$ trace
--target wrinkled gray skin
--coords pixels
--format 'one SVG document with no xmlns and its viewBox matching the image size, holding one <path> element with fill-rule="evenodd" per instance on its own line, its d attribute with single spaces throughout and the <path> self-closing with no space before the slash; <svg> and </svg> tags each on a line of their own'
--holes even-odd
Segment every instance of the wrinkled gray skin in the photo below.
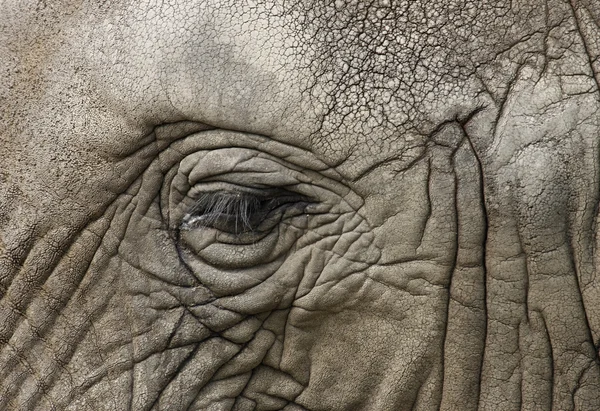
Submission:
<svg viewBox="0 0 600 411">
<path fill-rule="evenodd" d="M 192 1 L 3 0 L 0 9 L 0 410 L 596 410 L 600 409 L 600 299 L 598 239 L 600 100 L 600 5 L 597 0 L 439 1 L 326 1 L 322 0 Z M 262 229 L 229 232 L 217 223 L 190 224 L 202 195 L 241 194 L 279 201 L 285 188 L 288 202 L 260 217 Z"/>
</svg>

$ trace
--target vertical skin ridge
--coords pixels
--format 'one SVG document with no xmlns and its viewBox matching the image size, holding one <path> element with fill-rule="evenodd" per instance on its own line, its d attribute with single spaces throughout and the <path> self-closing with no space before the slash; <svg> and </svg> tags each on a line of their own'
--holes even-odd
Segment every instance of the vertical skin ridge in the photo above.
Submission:
<svg viewBox="0 0 600 411">
<path fill-rule="evenodd" d="M 600 68 L 598 65 L 598 58 L 600 54 L 600 44 L 598 44 L 600 37 L 597 31 L 599 22 L 597 19 L 597 5 L 591 4 L 591 1 L 570 0 L 569 2 L 574 23 L 587 57 L 587 62 L 589 66 L 589 71 L 596 85 L 597 99 L 600 102 Z"/>
<path fill-rule="evenodd" d="M 542 314 L 537 311 L 529 311 L 528 316 L 528 320 L 521 323 L 519 331 L 520 335 L 520 345 L 523 355 L 522 362 L 521 401 L 523 410 L 548 410 L 552 409 L 554 370 L 552 347 L 545 321 Z"/>
<path fill-rule="evenodd" d="M 593 139 L 590 143 L 592 149 L 577 149 L 577 155 L 584 166 L 577 167 L 571 162 L 567 163 L 569 175 L 573 177 L 570 188 L 567 240 L 570 254 L 572 258 L 572 268 L 577 286 L 577 301 L 579 308 L 583 313 L 582 320 L 585 326 L 586 344 L 588 351 L 588 366 L 583 369 L 572 394 L 575 409 L 586 409 L 589 404 L 600 404 L 600 399 L 598 393 L 600 389 L 600 359 L 598 349 L 600 330 L 600 309 L 597 304 L 600 299 L 600 286 L 597 274 L 597 247 L 595 242 L 598 237 L 598 208 L 600 200 L 600 190 L 598 141 Z M 600 102 L 600 89 L 597 96 Z M 598 126 L 597 118 L 594 123 Z"/>
<path fill-rule="evenodd" d="M 457 183 L 456 202 L 458 226 L 458 243 L 456 263 L 452 276 L 448 310 L 448 320 L 444 351 L 444 376 L 443 393 L 440 410 L 477 410 L 478 406 L 480 383 L 480 375 L 484 351 L 486 316 L 485 303 L 485 281 L 484 250 L 486 223 L 482 185 L 481 167 L 468 137 L 464 137 L 453 158 Z M 471 173 L 474 168 L 477 172 Z"/>
<path fill-rule="evenodd" d="M 561 158 L 564 154 L 549 145 L 541 144 L 534 148 L 521 151 L 518 163 L 535 164 L 533 167 L 515 170 L 521 189 L 517 191 L 520 201 L 517 205 L 522 237 L 527 257 L 530 286 L 528 295 L 530 310 L 539 310 L 544 317 L 553 359 L 553 408 L 566 410 L 575 409 L 575 393 L 578 389 L 580 376 L 588 367 L 600 377 L 595 359 L 597 355 L 592 339 L 587 315 L 581 293 L 575 253 L 571 245 L 570 233 L 572 229 L 573 201 L 578 197 L 571 194 L 571 185 L 575 183 L 569 173 L 564 167 Z M 593 409 L 600 406 L 600 396 L 594 394 L 581 392 L 587 399 L 585 408 Z M 544 191 L 530 191 L 525 181 L 532 180 L 534 173 Z M 600 387 L 600 378 L 593 384 L 586 386 L 584 391 L 592 389 L 597 391 Z"/>
<path fill-rule="evenodd" d="M 453 349 L 448 345 L 448 336 L 451 320 L 448 308 L 452 303 L 451 291 L 459 263 L 459 257 L 460 253 L 458 241 L 459 233 L 461 229 L 458 212 L 458 178 L 454 160 L 455 154 L 460 143 L 460 132 L 454 124 L 439 130 L 443 141 L 445 137 L 452 142 L 450 145 L 440 144 L 435 145 L 430 154 L 428 176 L 429 185 L 427 193 L 429 209 L 426 222 L 431 220 L 436 208 L 442 206 L 437 202 L 433 200 L 439 189 L 431 183 L 436 174 L 443 173 L 448 185 L 447 190 L 452 193 L 447 200 L 450 204 L 446 203 L 450 218 L 453 222 L 446 221 L 453 226 L 452 255 L 448 257 L 448 277 L 446 281 L 445 312 L 446 317 L 444 330 L 441 334 L 440 356 L 428 371 L 428 376 L 421 384 L 416 394 L 416 398 L 411 410 L 415 411 L 434 410 L 440 409 L 445 391 L 445 383 L 448 371 L 454 371 L 451 366 L 448 370 L 446 352 Z M 419 242 L 423 245 L 423 236 Z M 433 136 L 434 143 L 437 137 Z"/>
<path fill-rule="evenodd" d="M 593 48 L 580 33 L 595 32 L 576 15 L 584 10 L 578 5 L 575 14 L 549 30 L 566 30 L 562 39 L 568 46 L 556 42 L 539 57 L 519 69 L 514 79 L 502 115 L 494 125 L 494 147 L 484 157 L 489 224 L 486 262 L 489 269 L 487 286 L 488 328 L 481 388 L 480 409 L 565 410 L 600 408 L 599 390 L 598 355 L 594 344 L 597 331 L 599 288 L 595 279 L 597 239 L 598 189 L 598 96 L 594 70 L 587 58 Z M 575 84 L 584 92 L 578 96 L 565 88 L 567 73 L 576 66 L 580 69 L 581 81 Z M 556 5 L 569 14 L 569 7 L 578 3 Z M 553 60 L 556 50 L 561 50 L 561 57 Z"/>
<path fill-rule="evenodd" d="M 580 156 L 572 147 L 560 149 L 551 143 L 539 141 L 517 150 L 509 165 L 498 173 L 498 179 L 491 184 L 496 193 L 503 187 L 510 188 L 495 206 L 490 218 L 490 240 L 489 244 L 490 278 L 487 296 L 490 322 L 484 367 L 483 390 L 480 406 L 484 410 L 493 408 L 534 410 L 553 409 L 567 410 L 576 409 L 595 409 L 599 408 L 597 354 L 591 332 L 591 324 L 581 291 L 580 276 L 590 276 L 589 240 L 585 236 L 593 236 L 593 213 L 595 201 L 589 199 L 589 192 L 596 184 L 583 183 L 576 178 L 577 173 L 564 167 L 566 156 Z M 513 304 L 513 314 L 521 311 L 521 316 L 505 316 L 502 311 Z M 585 386 L 578 383 L 584 373 L 587 377 Z M 579 169 L 591 170 L 580 163 Z"/>
</svg>

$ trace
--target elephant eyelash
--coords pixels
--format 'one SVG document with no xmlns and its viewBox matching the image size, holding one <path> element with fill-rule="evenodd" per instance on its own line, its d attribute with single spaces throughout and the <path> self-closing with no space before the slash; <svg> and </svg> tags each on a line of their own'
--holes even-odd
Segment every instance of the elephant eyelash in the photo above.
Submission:
<svg viewBox="0 0 600 411">
<path fill-rule="evenodd" d="M 217 191 L 203 193 L 189 212 L 184 217 L 180 228 L 185 231 L 205 227 L 211 227 L 235 234 L 251 232 L 256 232 L 263 221 L 270 217 L 273 212 L 284 205 L 296 202 L 299 197 L 288 194 L 265 196 L 244 192 Z"/>
<path fill-rule="evenodd" d="M 260 200 L 257 196 L 249 194 L 236 192 L 209 192 L 201 195 L 194 206 L 184 218 L 184 228 L 191 229 L 201 227 L 210 227 L 214 225 L 218 219 L 224 216 L 233 217 L 237 228 L 238 224 L 241 231 L 249 231 L 252 229 L 251 220 L 251 216 L 259 210 L 260 206 Z"/>
</svg>

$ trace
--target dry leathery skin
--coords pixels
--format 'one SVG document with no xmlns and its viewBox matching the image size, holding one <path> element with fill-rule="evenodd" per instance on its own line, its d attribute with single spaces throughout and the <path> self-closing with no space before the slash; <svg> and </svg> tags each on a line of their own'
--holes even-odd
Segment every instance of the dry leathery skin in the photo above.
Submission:
<svg viewBox="0 0 600 411">
<path fill-rule="evenodd" d="M 126 1 L 50 0 L 42 2 L 3 2 L 0 17 L 0 347 L 0 410 L 600 410 L 600 287 L 596 279 L 599 176 L 600 26 L 598 1 L 363 1 Z"/>
</svg>

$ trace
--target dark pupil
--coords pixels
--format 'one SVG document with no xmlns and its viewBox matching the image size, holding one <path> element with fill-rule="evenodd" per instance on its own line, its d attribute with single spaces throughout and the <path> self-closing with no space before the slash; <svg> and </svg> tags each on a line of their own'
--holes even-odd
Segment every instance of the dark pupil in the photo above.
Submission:
<svg viewBox="0 0 600 411">
<path fill-rule="evenodd" d="M 207 192 L 201 196 L 185 218 L 183 223 L 186 228 L 211 227 L 230 233 L 237 234 L 256 231 L 261 223 L 275 210 L 284 204 L 291 201 L 288 196 L 274 196 L 264 197 L 248 193 L 234 192 Z"/>
</svg>

